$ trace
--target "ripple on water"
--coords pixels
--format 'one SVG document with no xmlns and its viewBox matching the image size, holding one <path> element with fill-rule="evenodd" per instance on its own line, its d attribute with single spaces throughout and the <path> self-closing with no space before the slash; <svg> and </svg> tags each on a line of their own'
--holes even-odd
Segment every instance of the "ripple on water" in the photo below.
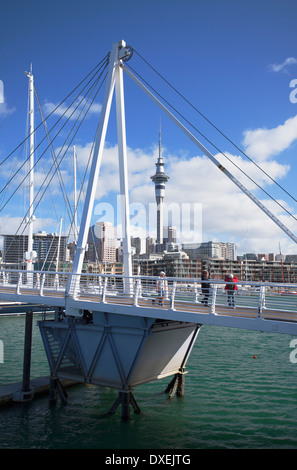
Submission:
<svg viewBox="0 0 297 470">
<path fill-rule="evenodd" d="M 185 378 L 185 396 L 181 399 L 175 398 L 169 401 L 163 392 L 169 382 L 170 378 L 136 387 L 134 395 L 142 411 L 140 416 L 132 414 L 129 422 L 122 422 L 119 410 L 110 418 L 103 418 L 102 413 L 107 412 L 118 394 L 115 390 L 89 385 L 83 385 L 69 389 L 69 400 L 66 406 L 59 404 L 50 407 L 47 397 L 42 397 L 27 405 L 15 405 L 1 410 L 0 433 L 0 448 L 36 448 L 163 449 L 258 448 L 297 448 L 296 365 L 289 362 L 291 336 L 275 335 L 224 328 L 203 327 L 188 362 L 188 373 Z M 1 335 L 5 335 L 5 363 L 0 366 L 0 381 L 13 381 L 22 375 L 23 336 L 24 318 L 11 318 L 4 322 L 0 317 Z M 33 375 L 48 369 L 38 329 L 34 330 Z"/>
</svg>

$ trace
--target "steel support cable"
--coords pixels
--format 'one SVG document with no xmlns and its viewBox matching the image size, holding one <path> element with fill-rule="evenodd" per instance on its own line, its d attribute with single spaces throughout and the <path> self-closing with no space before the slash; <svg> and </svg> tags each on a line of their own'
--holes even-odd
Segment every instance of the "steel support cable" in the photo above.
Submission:
<svg viewBox="0 0 297 470">
<path fill-rule="evenodd" d="M 72 227 L 74 224 L 75 215 L 77 214 L 77 209 L 83 190 L 83 186 L 87 175 L 90 162 L 92 153 L 93 153 L 94 145 L 95 144 L 94 139 L 93 144 L 90 151 L 83 179 L 81 183 L 81 186 L 76 204 L 76 206 L 72 216 L 72 219 L 70 221 L 70 226 L 68 234 L 68 239 L 69 239 L 71 231 L 72 231 Z M 103 84 L 106 78 L 107 74 L 108 73 L 106 73 L 94 97 L 92 102 L 89 107 L 85 115 L 86 116 L 95 99 Z M 75 136 L 78 131 L 78 128 L 68 147 L 66 152 L 67 152 L 69 147 L 73 141 Z M 99 124 L 99 122 L 96 130 L 95 135 L 96 136 L 98 130 Z"/>
<path fill-rule="evenodd" d="M 30 208 L 29 208 L 22 220 L 15 234 L 16 235 L 17 235 L 29 212 Z M 97 83 L 102 76 L 108 65 L 109 58 L 109 54 L 107 55 L 108 59 L 105 64 L 102 72 L 97 80 Z M 77 97 L 76 97 L 70 105 L 68 109 L 62 115 L 58 120 L 57 122 L 61 121 L 60 120 L 65 114 L 75 101 L 76 101 Z M 106 74 L 105 76 L 90 106 L 91 106 L 101 87 L 106 77 Z M 78 87 L 85 79 L 67 96 L 69 97 Z M 83 89 L 84 90 L 97 73 L 94 74 L 94 75 Z M 54 110 L 53 112 L 48 115 L 46 119 L 60 106 L 59 104 Z M 25 224 L 25 226 L 22 232 L 22 234 L 23 234 L 28 224 Z M 93 69 L 88 75 L 89 77 L 92 72 L 95 69 Z M 40 199 L 37 206 L 36 205 L 36 209 L 41 201 L 41 199 Z M 8 248 L 9 250 L 11 246 L 13 242 L 13 240 Z M 66 97 L 60 105 L 61 104 L 68 98 Z M 34 203 L 35 202 L 37 195 L 36 195 L 34 199 Z M 72 113 L 66 122 L 68 121 L 73 113 Z M 52 128 L 51 130 L 55 127 L 56 123 Z M 21 145 L 27 140 L 25 139 Z M 81 104 L 79 103 L 76 108 Z M 42 196 L 42 198 L 45 192 L 45 190 Z M 81 90 L 79 94 L 78 97 L 81 93 Z M 75 109 L 73 112 L 77 111 Z M 17 148 L 21 147 L 19 145 Z M 59 133 L 62 130 L 60 129 Z M 79 119 L 80 115 L 78 118 Z"/>
<path fill-rule="evenodd" d="M 144 93 L 148 95 L 154 103 L 158 105 L 162 110 L 177 126 L 215 165 L 222 172 L 244 193 L 271 219 L 297 244 L 297 236 L 292 232 L 258 199 L 226 168 L 214 157 L 211 153 L 177 118 L 135 75 L 124 65 L 122 64 L 123 69 Z"/>
<path fill-rule="evenodd" d="M 63 197 L 67 209 L 69 220 L 73 217 L 71 205 L 68 198 L 66 190 L 61 173 L 60 168 L 57 168 L 57 173 L 60 187 Z M 41 117 L 41 119 L 43 119 L 45 131 L 50 145 L 50 150 L 54 164 L 57 165 L 56 160 L 57 160 L 50 137 L 48 132 L 47 125 L 46 121 L 44 121 L 42 108 L 40 103 L 36 88 L 34 87 L 35 94 L 39 110 Z M 69 213 L 70 210 L 70 215 Z"/>
<path fill-rule="evenodd" d="M 16 160 L 12 160 L 11 165 L 11 171 L 10 169 L 8 178 L 11 179 L 13 178 L 17 171 L 17 165 L 19 164 L 19 160 L 22 156 L 23 151 L 26 156 L 26 149 L 22 148 L 16 158 Z M 0 197 L 0 206 L 5 201 L 6 197 L 9 197 L 9 189 L 7 185 L 5 189 L 4 187 L 2 192 L 1 190 Z"/>
<path fill-rule="evenodd" d="M 250 161 L 261 171 L 274 183 L 282 190 L 292 199 L 297 203 L 297 199 L 293 196 L 282 186 L 273 178 L 261 167 L 238 146 L 225 134 L 214 124 L 200 111 L 186 98 L 164 77 L 145 59 L 134 49 L 133 49 L 136 54 L 172 89 L 193 109 L 207 122 L 218 132 L 230 143 L 241 153 Z"/>
<path fill-rule="evenodd" d="M 88 160 L 84 174 L 83 178 L 81 182 L 81 186 L 78 197 L 75 211 L 77 214 L 77 209 L 81 196 L 83 192 L 83 186 L 85 182 L 89 167 L 91 159 L 92 154 L 94 149 L 95 143 L 95 139 L 94 137 L 93 142 L 89 155 Z M 74 218 L 73 216 L 69 230 L 68 235 L 68 239 L 70 236 L 70 234 L 72 230 L 72 226 L 74 223 Z M 99 122 L 95 133 L 95 138 L 98 131 L 99 126 Z"/>
<path fill-rule="evenodd" d="M 70 104 L 66 110 L 62 114 L 52 127 L 49 132 L 51 132 L 67 113 L 71 107 L 77 100 L 81 94 L 98 73 L 98 70 L 91 78 Z M 11 182 L 18 172 L 23 168 L 26 163 L 30 158 L 31 153 L 6 184 L 0 191 L 0 195 L 4 191 Z M 63 103 L 67 98 L 66 98 L 44 119 L 48 119 Z M 33 151 L 37 150 L 46 138 L 46 135 L 38 144 Z M 108 64 L 108 60 L 104 63 L 104 68 L 100 76 L 101 77 Z M 55 138 L 57 137 L 69 119 L 67 120 L 56 135 Z M 48 146 L 41 155 L 40 159 L 45 153 L 48 150 L 49 146 Z M 79 84 L 68 96 L 68 98 L 72 94 L 74 90 L 78 88 Z M 22 144 L 27 140 L 29 136 L 22 142 Z M 9 201 L 16 191 L 14 192 L 7 202 Z M 1 206 L 0 211 L 6 206 Z M 33 132 L 40 127 L 41 123 Z M 15 150 L 19 148 L 20 144 Z M 21 181 L 23 182 L 25 178 Z M 13 154 L 11 153 L 9 156 Z"/>
<path fill-rule="evenodd" d="M 35 162 L 33 168 L 35 168 L 35 167 L 40 160 L 53 142 L 62 130 L 66 125 L 74 113 L 80 105 L 85 98 L 83 97 L 79 102 L 73 111 L 59 130 L 59 131 L 51 141 L 49 145 L 48 145 L 40 156 Z M 30 172 L 31 171 L 29 171 L 22 180 L 18 186 L 4 205 L 0 208 L 0 213 L 23 183 L 28 176 Z M 51 130 L 54 128 L 57 123 L 61 120 L 71 107 L 73 103 L 73 101 L 58 120 Z M 1 193 L 8 185 L 11 181 L 13 179 L 11 179 L 0 192 L 1 195 Z M 23 167 L 26 162 L 26 160 L 21 166 L 17 172 L 14 174 L 17 174 L 19 170 Z M 103 73 L 103 71 L 100 76 L 95 83 L 96 84 L 101 77 Z M 34 149 L 36 150 L 39 146 L 39 145 Z M 41 140 L 44 141 L 46 137 L 45 138 Z M 94 84 L 91 86 L 94 87 Z M 76 97 L 74 101 L 76 101 Z"/>
<path fill-rule="evenodd" d="M 101 69 L 103 63 L 105 62 L 108 64 L 110 53 L 110 51 L 86 76 L 59 104 L 49 113 L 45 119 L 46 120 L 57 111 L 58 108 L 75 92 L 90 75 L 100 66 Z M 0 162 L 0 166 L 6 162 L 15 151 L 25 143 L 25 141 L 29 138 L 31 134 L 29 134 L 11 153 Z M 43 124 L 42 122 L 31 132 L 33 133 Z"/>
<path fill-rule="evenodd" d="M 77 129 L 68 146 L 65 151 L 63 156 L 58 164 L 58 169 L 61 164 L 64 158 L 67 153 L 70 146 L 76 135 L 86 116 L 96 97 L 101 88 L 106 77 L 106 74 L 96 93 Z M 48 187 L 56 173 L 57 169 L 52 175 L 49 181 L 37 203 L 34 210 L 36 210 L 40 203 Z M 74 128 L 79 120 L 84 108 L 88 104 L 85 102 L 84 106 L 80 112 L 74 124 L 65 141 L 66 142 Z M 41 187 L 35 195 L 33 203 L 36 202 L 37 197 L 41 191 L 42 188 L 50 174 L 54 165 L 54 163 L 50 169 L 48 174 L 45 179 Z M 17 235 L 29 212 L 30 208 L 29 208 L 23 218 L 15 234 Z M 21 234 L 23 234 L 27 226 L 26 223 Z M 77 110 L 75 108 L 73 112 L 69 117 L 68 120 L 70 119 L 72 114 Z M 59 153 L 60 154 L 62 150 L 66 143 L 64 143 L 62 148 Z M 97 81 L 99 82 L 100 76 Z M 81 104 L 79 103 L 77 107 Z M 72 222 L 73 224 L 73 219 Z"/>
<path fill-rule="evenodd" d="M 51 141 L 51 142 L 45 149 L 38 159 L 35 162 L 33 168 L 35 168 L 37 164 L 49 148 L 53 141 L 55 140 L 62 130 L 66 125 L 72 116 L 76 111 L 85 98 L 84 96 L 83 96 L 69 116 L 61 127 L 58 132 Z M 8 203 L 19 188 L 23 183 L 28 176 L 30 172 L 31 171 L 29 171 L 22 180 L 10 197 L 6 202 L 0 209 L 0 213 Z M 64 116 L 69 110 L 72 106 L 73 102 L 77 100 L 77 96 L 75 99 L 69 106 L 55 124 L 51 129 L 52 130 L 56 125 Z M 97 81 L 91 87 L 88 91 L 87 93 L 97 84 L 107 66 L 105 68 L 97 79 Z M 11 181 L 11 179 L 6 185 L 0 192 L 0 194 Z M 20 168 L 27 162 L 24 162 L 21 166 L 18 171 L 20 170 Z M 41 140 L 44 141 L 46 137 L 46 136 Z M 39 146 L 40 145 L 36 146 L 35 150 L 39 147 Z"/>
<path fill-rule="evenodd" d="M 15 234 L 15 236 L 17 235 L 21 227 L 25 221 L 28 214 L 30 210 L 30 208 L 29 208 L 23 218 Z M 36 206 L 35 205 L 35 209 L 38 207 L 48 187 L 54 176 L 54 174 L 51 179 L 43 193 Z M 94 101 L 106 77 L 106 74 L 98 90 L 89 107 L 84 117 L 85 117 L 87 113 Z M 27 227 L 28 223 L 26 223 L 21 234 L 22 235 Z M 83 109 L 82 109 L 73 127 L 74 127 L 76 123 L 79 119 Z M 39 192 L 35 195 L 33 203 L 35 202 L 38 194 L 39 194 L 40 190 L 39 188 Z M 12 244 L 13 244 L 13 239 L 8 247 L 8 251 L 10 249 Z M 64 154 L 63 158 L 64 158 L 67 152 L 70 145 L 70 143 Z M 70 115 L 67 121 L 70 119 L 71 115 Z M 76 110 L 76 108 L 73 112 L 73 114 Z M 59 164 L 60 165 L 62 161 L 62 159 Z M 86 106 L 86 102 L 84 106 L 85 107 Z M 83 121 L 82 121 L 80 125 L 81 125 Z M 77 133 L 79 127 L 76 132 Z M 78 105 L 79 106 L 80 102 Z M 67 140 L 68 136 L 66 139 Z"/>
<path fill-rule="evenodd" d="M 43 271 L 46 263 L 48 259 L 49 255 L 50 252 L 54 243 L 55 238 L 56 238 L 55 234 L 52 238 L 48 251 L 47 251 L 45 259 L 41 268 L 40 271 Z M 50 261 L 49 260 L 49 265 L 48 270 L 49 272 L 49 269 L 52 263 L 53 263 L 54 257 L 56 255 L 57 247 L 56 247 L 55 251 L 52 255 L 52 257 Z M 58 225 L 59 227 L 59 224 Z"/>
<path fill-rule="evenodd" d="M 57 171 L 65 157 L 74 139 L 86 116 L 95 99 L 103 84 L 106 77 L 106 74 L 103 80 L 95 94 L 87 110 L 68 145 L 62 157 L 58 163 L 56 169 L 53 173 L 43 192 L 35 206 L 35 211 L 40 203 L 43 197 L 54 177 Z M 76 120 L 65 140 L 66 143 L 80 118 L 83 111 L 88 102 L 85 103 Z M 49 176 L 53 168 L 54 164 L 53 162 L 48 174 L 44 180 L 42 185 L 36 194 L 33 202 L 36 202 L 37 197 L 41 191 L 42 188 Z M 22 221 L 16 233 L 17 234 L 21 226 L 26 218 L 30 208 L 29 208 Z M 64 143 L 58 155 L 60 155 L 65 145 Z M 72 224 L 75 216 L 73 216 L 71 221 L 71 216 L 70 219 Z M 26 228 L 27 224 L 25 224 L 22 234 Z M 69 120 L 71 116 L 76 110 L 75 108 L 73 112 L 69 118 Z M 98 79 L 98 80 L 102 77 L 99 77 Z M 78 106 L 81 104 L 79 102 Z"/>
<path fill-rule="evenodd" d="M 272 196 L 254 180 L 234 162 L 221 150 L 212 142 L 200 131 L 183 115 L 172 105 L 155 89 L 139 74 L 130 66 L 132 65 L 125 64 L 126 68 L 131 70 L 136 75 L 157 95 L 158 95 L 161 100 L 165 103 L 190 126 L 201 136 L 214 148 L 231 163 L 243 174 L 254 184 L 262 191 L 273 201 L 289 215 L 297 221 L 297 218 Z"/>
<path fill-rule="evenodd" d="M 62 126 L 59 131 L 51 141 L 49 145 L 46 147 L 44 151 L 36 161 L 34 162 L 33 169 L 37 166 L 37 164 L 41 159 L 45 153 L 52 144 L 53 140 L 54 141 L 61 131 L 66 125 L 70 119 L 72 115 L 76 110 L 84 99 L 84 97 L 83 97 L 76 107 Z M 20 187 L 24 182 L 30 173 L 31 169 L 24 177 L 15 190 L 3 206 L 0 208 L 0 212 L 1 212 L 11 199 Z M 70 105 L 65 112 L 58 121 L 63 117 L 65 113 L 69 110 L 71 105 Z M 42 141 L 46 138 L 47 137 L 45 137 Z M 37 146 L 35 149 L 36 150 Z"/>
<path fill-rule="evenodd" d="M 51 132 L 65 115 L 76 101 L 81 94 L 98 73 L 98 70 L 74 99 L 56 122 L 52 127 L 49 132 Z M 6 184 L 0 191 L 0 195 L 2 193 L 4 189 L 8 186 L 16 175 L 23 167 L 29 159 L 31 155 L 31 153 L 15 173 L 14 175 Z M 38 144 L 35 148 L 34 151 L 38 149 L 42 143 L 46 138 L 46 135 Z M 65 100 L 59 104 L 54 110 L 53 112 L 48 115 L 46 119 L 54 112 L 58 109 Z M 101 77 L 108 64 L 108 61 L 106 61 L 103 71 L 101 73 L 100 77 Z M 61 132 L 62 128 L 66 125 L 64 124 L 60 130 L 59 132 Z M 48 146 L 43 153 L 42 156 L 48 148 Z M 24 143 L 29 136 L 23 141 Z M 40 127 L 41 123 L 36 129 Z M 57 137 L 58 133 L 56 136 Z M 2 210 L 1 208 L 0 211 Z"/>
<path fill-rule="evenodd" d="M 57 166 L 57 168 L 59 168 L 67 153 L 73 141 L 87 114 L 95 99 L 103 84 L 104 80 L 103 80 L 93 99 L 88 108 L 84 116 L 76 130 L 71 139 L 64 153 Z M 36 209 L 39 205 L 46 191 L 53 179 L 56 173 L 57 169 L 56 169 L 54 173 L 52 175 L 44 190 L 42 195 L 39 200 L 35 208 Z M 75 123 L 68 135 L 65 141 L 66 142 L 69 137 L 70 137 L 71 133 L 74 128 L 76 123 Z M 71 222 L 72 224 L 74 220 L 74 216 L 73 215 Z M 53 164 L 50 170 L 50 172 L 53 167 Z M 80 116 L 79 116 L 76 122 L 78 121 Z M 80 115 L 82 112 L 81 110 Z"/>
</svg>

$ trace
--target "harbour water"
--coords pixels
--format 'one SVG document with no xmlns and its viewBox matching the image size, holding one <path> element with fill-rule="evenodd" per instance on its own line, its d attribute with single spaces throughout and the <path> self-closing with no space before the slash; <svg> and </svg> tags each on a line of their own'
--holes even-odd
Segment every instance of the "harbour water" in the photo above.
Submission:
<svg viewBox="0 0 297 470">
<path fill-rule="evenodd" d="M 55 405 L 49 405 L 48 396 L 42 396 L 27 404 L 14 404 L 0 408 L 0 449 L 200 449 L 297 449 L 297 365 L 290 361 L 292 336 L 204 326 L 201 330 L 188 362 L 184 396 L 169 401 L 164 391 L 171 377 L 137 387 L 133 393 L 142 412 L 139 416 L 132 413 L 129 421 L 122 421 L 119 408 L 114 415 L 107 417 L 101 416 L 110 408 L 117 396 L 118 391 L 91 385 L 78 385 L 68 389 L 68 402 L 65 406 L 58 401 Z M 0 316 L 0 339 L 3 343 L 4 361 L 0 363 L 0 386 L 22 380 L 22 370 L 25 316 Z M 49 371 L 35 316 L 34 321 L 31 378 L 46 375 Z"/>
</svg>

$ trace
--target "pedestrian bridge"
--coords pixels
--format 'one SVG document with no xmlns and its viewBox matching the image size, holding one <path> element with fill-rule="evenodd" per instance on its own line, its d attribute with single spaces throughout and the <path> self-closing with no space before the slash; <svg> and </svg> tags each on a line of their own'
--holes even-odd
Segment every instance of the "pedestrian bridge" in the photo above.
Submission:
<svg viewBox="0 0 297 470">
<path fill-rule="evenodd" d="M 210 280 L 207 304 L 203 303 L 205 296 L 201 290 L 201 280 L 190 278 L 166 278 L 166 291 L 164 299 L 159 298 L 156 289 L 157 277 L 143 276 L 126 277 L 121 275 L 84 273 L 70 276 L 70 273 L 37 271 L 31 272 L 12 270 L 0 270 L 0 301 L 15 301 L 63 308 L 68 316 L 81 316 L 84 311 L 98 311 L 151 318 L 238 328 L 297 335 L 297 284 L 281 284 L 262 282 L 239 281 L 237 284 L 238 290 L 234 292 L 234 304 L 228 305 L 228 298 L 224 280 Z"/>
</svg>

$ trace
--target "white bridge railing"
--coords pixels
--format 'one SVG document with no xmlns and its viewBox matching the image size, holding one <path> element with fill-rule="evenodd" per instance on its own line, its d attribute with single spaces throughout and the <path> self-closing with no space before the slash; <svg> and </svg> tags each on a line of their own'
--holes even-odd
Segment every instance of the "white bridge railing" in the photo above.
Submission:
<svg viewBox="0 0 297 470">
<path fill-rule="evenodd" d="M 157 289 L 158 277 L 134 276 L 130 278 L 119 275 L 83 273 L 72 278 L 71 289 L 69 295 L 75 299 L 103 303 L 128 304 L 145 307 L 168 309 L 175 309 L 195 312 L 198 309 L 207 313 L 214 314 L 227 310 L 250 310 L 256 312 L 258 317 L 267 310 L 275 312 L 297 314 L 297 284 L 283 284 L 239 281 L 236 285 L 238 290 L 228 291 L 224 280 L 212 280 L 207 283 L 209 287 L 206 292 L 201 290 L 201 280 L 192 278 L 166 278 L 162 286 L 163 292 Z M 65 297 L 69 273 L 34 271 L 33 274 L 25 271 L 9 270 L 0 270 L 0 299 L 2 294 L 17 295 L 19 301 L 23 295 L 25 302 L 29 295 L 31 303 L 34 296 L 42 298 Z"/>
</svg>

